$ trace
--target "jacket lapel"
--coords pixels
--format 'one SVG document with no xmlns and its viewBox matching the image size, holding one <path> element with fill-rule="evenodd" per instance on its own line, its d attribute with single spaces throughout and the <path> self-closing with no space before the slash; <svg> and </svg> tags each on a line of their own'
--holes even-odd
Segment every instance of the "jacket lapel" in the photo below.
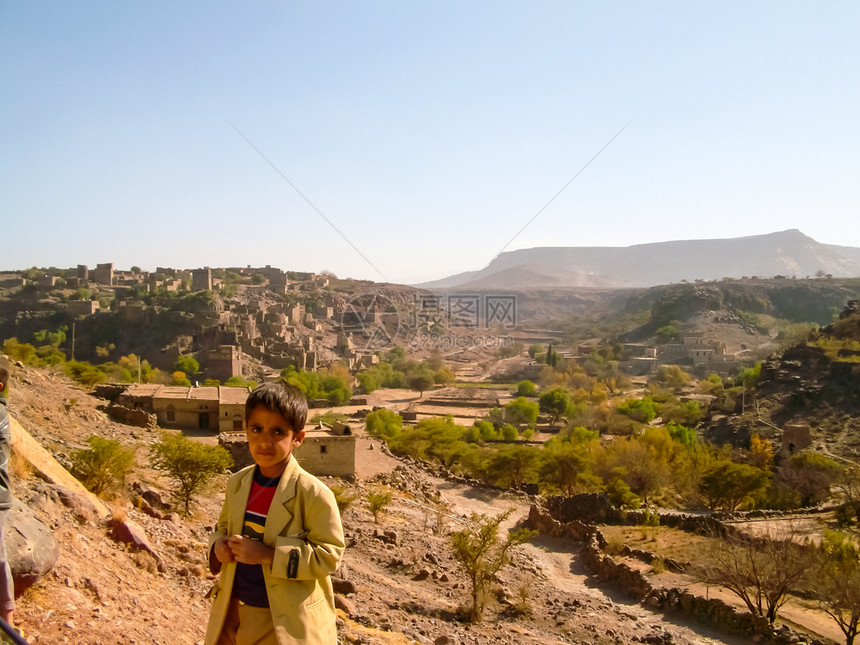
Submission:
<svg viewBox="0 0 860 645">
<path fill-rule="evenodd" d="M 235 485 L 236 486 L 232 494 L 232 499 L 236 501 L 232 508 L 232 513 L 228 521 L 228 537 L 232 535 L 243 535 L 245 512 L 253 483 L 254 469 L 250 469 Z"/>
<path fill-rule="evenodd" d="M 267 515 L 264 533 L 264 543 L 271 546 L 275 544 L 276 538 L 291 521 L 293 514 L 288 508 L 296 494 L 296 481 L 298 473 L 298 464 L 292 455 L 282 475 Z"/>
</svg>

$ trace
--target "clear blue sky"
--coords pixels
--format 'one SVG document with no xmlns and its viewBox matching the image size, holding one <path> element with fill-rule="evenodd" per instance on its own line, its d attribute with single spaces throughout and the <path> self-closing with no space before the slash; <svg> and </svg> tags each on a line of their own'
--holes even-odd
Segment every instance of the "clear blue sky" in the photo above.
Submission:
<svg viewBox="0 0 860 645">
<path fill-rule="evenodd" d="M 620 246 L 665 240 L 741 236 L 797 228 L 820 242 L 860 247 L 860 6 L 859 2 L 628 2 L 417 0 L 265 2 L 51 2 L 4 0 L 0 7 L 0 269 L 114 262 L 116 267 L 266 265 L 309 271 L 330 270 L 343 277 L 412 282 L 481 268 L 629 121 L 627 128 L 510 246 Z M 376 272 L 233 128 L 238 128 L 383 274 Z"/>
</svg>

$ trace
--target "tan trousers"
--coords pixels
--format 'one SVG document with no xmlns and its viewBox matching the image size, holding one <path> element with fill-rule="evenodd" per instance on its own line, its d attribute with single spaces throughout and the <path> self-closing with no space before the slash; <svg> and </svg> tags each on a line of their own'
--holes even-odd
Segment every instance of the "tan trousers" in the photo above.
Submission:
<svg viewBox="0 0 860 645">
<path fill-rule="evenodd" d="M 230 603 L 225 621 L 217 645 L 278 645 L 274 630 L 270 608 L 258 608 L 243 604 L 233 598 Z"/>
</svg>

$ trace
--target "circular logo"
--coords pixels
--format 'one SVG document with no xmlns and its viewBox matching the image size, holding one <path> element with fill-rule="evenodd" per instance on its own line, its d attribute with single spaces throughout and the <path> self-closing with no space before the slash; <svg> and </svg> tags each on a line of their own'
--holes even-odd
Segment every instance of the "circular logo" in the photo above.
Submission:
<svg viewBox="0 0 860 645">
<path fill-rule="evenodd" d="M 401 328 L 401 319 L 395 303 L 389 298 L 380 293 L 367 293 L 354 296 L 348 301 L 341 315 L 341 328 L 344 333 L 353 335 L 354 348 L 358 351 L 373 352 L 395 344 L 395 340 Z"/>
</svg>

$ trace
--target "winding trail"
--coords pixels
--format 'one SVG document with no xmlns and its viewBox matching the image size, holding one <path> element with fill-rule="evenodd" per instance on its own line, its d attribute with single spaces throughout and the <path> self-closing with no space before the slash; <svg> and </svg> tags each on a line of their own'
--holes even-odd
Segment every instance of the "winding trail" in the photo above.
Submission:
<svg viewBox="0 0 860 645">
<path fill-rule="evenodd" d="M 598 609 L 583 609 L 580 617 L 601 619 L 610 628 L 609 621 L 614 621 L 621 631 L 634 630 L 643 635 L 658 629 L 672 634 L 673 643 L 695 645 L 745 645 L 749 640 L 731 636 L 685 621 L 680 618 L 652 611 L 612 590 L 598 585 L 595 577 L 591 575 L 581 557 L 578 544 L 566 539 L 541 536 L 518 548 L 524 549 L 535 563 L 539 572 L 556 588 L 568 593 L 573 601 L 578 601 L 585 606 Z M 496 514 L 508 508 L 515 509 L 502 528 L 509 529 L 529 513 L 529 503 L 512 493 L 490 491 L 431 477 L 430 481 L 440 490 L 455 514 L 468 514 L 473 513 Z"/>
</svg>

